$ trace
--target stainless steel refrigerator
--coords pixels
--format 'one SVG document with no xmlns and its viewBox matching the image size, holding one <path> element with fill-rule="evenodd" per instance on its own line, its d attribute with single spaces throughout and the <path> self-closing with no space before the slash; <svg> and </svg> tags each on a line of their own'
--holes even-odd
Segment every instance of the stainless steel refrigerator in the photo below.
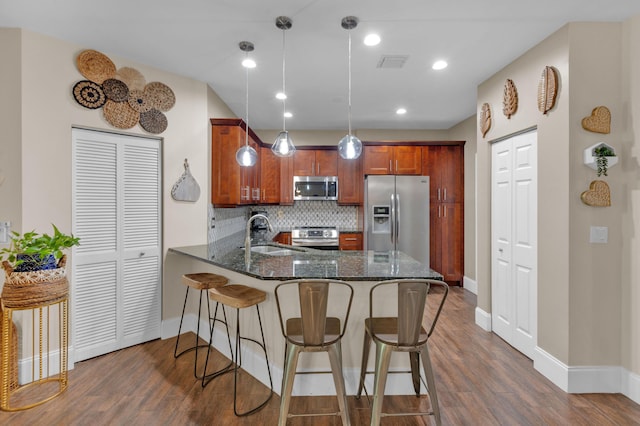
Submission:
<svg viewBox="0 0 640 426">
<path fill-rule="evenodd" d="M 368 175 L 365 180 L 365 194 L 364 243 L 366 249 L 380 252 L 401 251 L 429 266 L 429 230 L 430 226 L 429 217 L 429 176 L 414 176 Z"/>
</svg>

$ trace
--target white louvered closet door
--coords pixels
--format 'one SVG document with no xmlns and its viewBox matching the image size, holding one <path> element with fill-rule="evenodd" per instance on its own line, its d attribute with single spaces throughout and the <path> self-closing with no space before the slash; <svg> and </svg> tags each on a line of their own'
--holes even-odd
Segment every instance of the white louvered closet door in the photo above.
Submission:
<svg viewBox="0 0 640 426">
<path fill-rule="evenodd" d="M 73 258 L 71 304 L 72 308 L 71 321 L 73 360 L 79 361 L 160 337 L 161 309 L 161 207 L 160 140 L 79 129 L 73 129 L 73 235 L 80 237 L 80 245 L 73 249 Z"/>
</svg>

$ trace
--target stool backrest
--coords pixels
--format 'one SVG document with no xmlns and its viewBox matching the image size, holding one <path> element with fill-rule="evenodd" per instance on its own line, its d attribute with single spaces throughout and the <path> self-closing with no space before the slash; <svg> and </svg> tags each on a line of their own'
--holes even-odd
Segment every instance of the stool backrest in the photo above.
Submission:
<svg viewBox="0 0 640 426">
<path fill-rule="evenodd" d="M 339 340 L 344 334 L 350 311 L 353 295 L 353 288 L 347 283 L 339 280 L 313 279 L 293 280 L 284 282 L 278 285 L 275 290 L 276 299 L 281 328 L 284 337 L 288 339 L 287 329 L 291 335 L 292 330 L 302 335 L 302 340 L 305 346 L 322 346 Z M 340 318 L 328 317 L 329 299 L 332 286 L 340 286 L 346 289 L 349 295 L 345 308 L 340 314 Z M 289 317 L 285 319 L 283 313 L 283 301 L 281 301 L 282 293 L 289 287 L 297 287 L 297 296 L 299 304 L 298 318 Z M 301 324 L 301 329 L 298 329 L 297 324 Z"/>
<path fill-rule="evenodd" d="M 381 315 L 374 315 L 374 305 L 376 298 L 376 294 L 382 290 L 385 286 L 397 286 L 397 341 L 399 346 L 413 346 L 425 343 L 433 331 L 440 314 L 448 293 L 448 285 L 442 281 L 427 279 L 409 279 L 405 280 L 391 280 L 379 282 L 370 289 L 370 319 Z M 421 333 L 425 312 L 425 308 L 428 295 L 433 287 L 442 287 L 443 289 L 436 313 L 433 317 L 429 326 L 429 330 L 426 334 Z"/>
</svg>

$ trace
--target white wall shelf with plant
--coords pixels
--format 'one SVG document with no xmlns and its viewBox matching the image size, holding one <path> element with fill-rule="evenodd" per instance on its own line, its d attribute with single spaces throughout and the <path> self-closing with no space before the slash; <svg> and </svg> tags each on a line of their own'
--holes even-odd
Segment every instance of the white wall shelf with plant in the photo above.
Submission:
<svg viewBox="0 0 640 426">
<path fill-rule="evenodd" d="M 606 176 L 606 169 L 615 165 L 618 163 L 618 158 L 615 151 L 615 148 L 603 142 L 600 142 L 589 147 L 584 150 L 584 164 L 598 172 L 598 158 L 603 157 L 606 159 L 604 176 Z M 597 155 L 602 152 L 605 155 Z"/>
</svg>

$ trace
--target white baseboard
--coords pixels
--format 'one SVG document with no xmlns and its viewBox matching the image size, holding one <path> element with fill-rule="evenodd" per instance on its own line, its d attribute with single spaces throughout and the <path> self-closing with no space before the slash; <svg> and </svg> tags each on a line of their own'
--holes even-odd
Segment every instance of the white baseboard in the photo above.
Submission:
<svg viewBox="0 0 640 426">
<path fill-rule="evenodd" d="M 476 295 L 478 294 L 478 286 L 476 281 L 464 276 L 463 279 L 463 287 L 464 289 L 469 291 Z"/>
<path fill-rule="evenodd" d="M 18 383 L 21 385 L 27 384 L 40 379 L 57 375 L 60 373 L 61 367 L 60 363 L 61 359 L 60 350 L 56 349 L 44 355 L 42 362 L 42 366 L 40 366 L 40 357 L 36 355 L 18 360 Z M 72 358 L 73 348 L 69 347 L 67 350 L 67 371 L 73 369 L 73 365 Z M 42 375 L 40 375 L 40 371 L 42 371 Z"/>
<path fill-rule="evenodd" d="M 492 323 L 491 314 L 484 311 L 478 307 L 476 307 L 475 312 L 475 323 L 484 330 L 489 332 L 492 331 Z"/>
<path fill-rule="evenodd" d="M 621 393 L 640 405 L 640 376 L 619 366 L 567 366 L 542 349 L 538 347 L 535 350 L 534 368 L 565 392 L 570 393 Z"/>
</svg>

